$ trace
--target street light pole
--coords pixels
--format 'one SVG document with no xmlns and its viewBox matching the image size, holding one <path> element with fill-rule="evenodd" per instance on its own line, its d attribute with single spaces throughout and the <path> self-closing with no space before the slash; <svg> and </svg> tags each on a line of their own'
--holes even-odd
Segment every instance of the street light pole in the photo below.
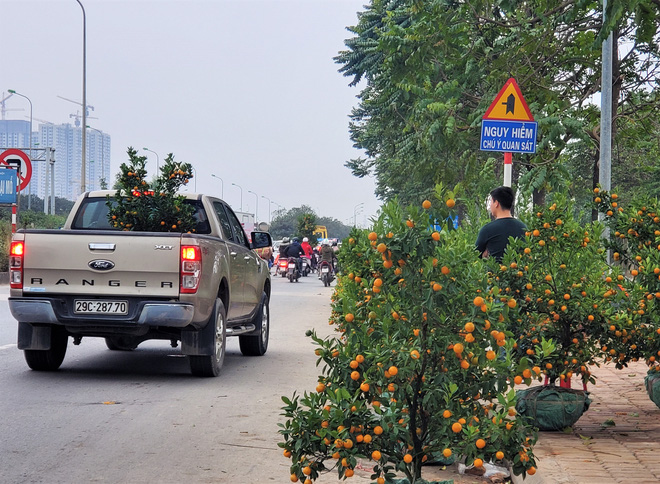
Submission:
<svg viewBox="0 0 660 484">
<path fill-rule="evenodd" d="M 211 174 L 211 176 L 220 180 L 221 182 L 221 199 L 224 199 L 224 182 L 222 178 L 218 176 L 214 175 L 216 174 Z"/>
<path fill-rule="evenodd" d="M 232 185 L 238 187 L 240 190 L 240 194 L 241 198 L 240 207 L 241 207 L 240 209 L 241 213 L 243 211 L 242 198 L 243 195 L 242 194 L 243 192 L 242 187 L 234 183 L 232 183 Z"/>
<path fill-rule="evenodd" d="M 143 150 L 148 151 L 155 154 L 157 158 L 157 165 L 156 176 L 158 176 L 159 168 L 159 156 L 156 152 L 145 147 Z"/>
<path fill-rule="evenodd" d="M 259 223 L 258 222 L 258 195 L 254 192 L 250 190 L 248 190 L 248 193 L 251 193 L 255 195 L 255 199 L 256 203 L 255 208 L 255 222 Z"/>
<path fill-rule="evenodd" d="M 9 89 L 8 92 L 24 98 L 27 99 L 30 105 L 30 122 L 29 145 L 29 158 L 32 163 L 32 137 L 33 115 L 33 109 L 31 100 L 26 96 L 15 91 L 16 90 Z M 28 210 L 31 210 L 31 183 L 28 183 L 29 190 L 28 191 Z M 20 180 L 18 182 L 20 185 Z"/>
<path fill-rule="evenodd" d="M 356 226 L 356 222 L 357 210 L 359 207 L 363 207 L 364 206 L 364 202 L 362 202 L 354 207 L 354 227 Z"/>
<path fill-rule="evenodd" d="M 75 0 L 80 6 L 82 10 L 83 20 L 83 67 L 82 90 L 82 127 L 83 125 L 82 134 L 82 154 L 81 159 L 82 163 L 81 172 L 81 193 L 86 192 L 86 116 L 87 107 L 86 96 L 86 16 L 84 7 L 80 0 Z"/>
<path fill-rule="evenodd" d="M 104 135 L 102 131 L 98 129 L 89 126 L 86 127 L 97 132 L 101 135 L 102 146 L 101 167 L 101 176 L 99 179 L 100 188 L 105 190 L 106 186 L 105 178 L 104 167 Z"/>
<path fill-rule="evenodd" d="M 271 204 L 273 203 L 268 197 L 262 196 L 260 197 L 268 200 L 269 204 L 268 209 L 269 216 L 268 217 L 268 222 L 270 226 L 271 220 Z"/>
</svg>

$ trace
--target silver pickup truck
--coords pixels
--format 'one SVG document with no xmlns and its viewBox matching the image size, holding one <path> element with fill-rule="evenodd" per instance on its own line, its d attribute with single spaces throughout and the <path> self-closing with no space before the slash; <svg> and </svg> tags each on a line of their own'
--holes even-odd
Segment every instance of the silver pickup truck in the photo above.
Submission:
<svg viewBox="0 0 660 484">
<path fill-rule="evenodd" d="M 252 250 L 272 245 L 272 239 L 267 232 L 252 232 L 249 240 L 232 209 L 222 200 L 204 195 L 186 194 L 186 203 L 193 205 L 196 228 L 194 233 L 141 232 L 117 230 L 108 221 L 107 195 L 114 196 L 113 190 L 84 193 L 75 204 L 62 230 L 20 230 L 13 235 L 10 251 L 10 288 L 9 307 L 18 324 L 18 348 L 23 350 L 27 365 L 34 370 L 57 370 L 63 362 L 70 336 L 77 345 L 85 337 L 103 337 L 109 350 L 133 350 L 143 341 L 151 339 L 169 340 L 174 348 L 181 342 L 181 352 L 189 358 L 192 375 L 217 377 L 223 364 L 227 336 L 238 335 L 242 354 L 252 356 L 262 356 L 267 350 L 270 326 L 269 305 L 271 282 L 267 264 Z"/>
</svg>

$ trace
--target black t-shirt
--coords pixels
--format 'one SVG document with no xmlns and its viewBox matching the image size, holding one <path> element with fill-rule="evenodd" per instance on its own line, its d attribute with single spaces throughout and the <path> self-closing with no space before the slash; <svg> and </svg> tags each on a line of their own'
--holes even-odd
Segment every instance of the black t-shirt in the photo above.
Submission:
<svg viewBox="0 0 660 484">
<path fill-rule="evenodd" d="M 494 220 L 480 229 L 476 243 L 476 248 L 481 255 L 487 249 L 490 257 L 495 257 L 497 261 L 501 261 L 505 250 L 507 246 L 509 237 L 519 238 L 524 237 L 527 229 L 524 223 L 517 219 L 512 217 L 507 217 Z"/>
</svg>

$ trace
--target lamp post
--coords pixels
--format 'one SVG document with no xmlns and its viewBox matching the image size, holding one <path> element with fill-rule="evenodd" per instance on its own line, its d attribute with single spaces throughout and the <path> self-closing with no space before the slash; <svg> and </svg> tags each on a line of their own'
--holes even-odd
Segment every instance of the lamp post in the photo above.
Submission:
<svg viewBox="0 0 660 484">
<path fill-rule="evenodd" d="M 243 192 L 242 187 L 234 183 L 232 183 L 232 185 L 238 187 L 240 190 L 241 201 L 240 204 L 240 209 L 241 213 L 243 211 L 242 200 L 242 194 Z"/>
<path fill-rule="evenodd" d="M 255 203 L 256 201 L 255 210 L 255 222 L 259 223 L 258 222 L 258 195 L 254 192 L 250 190 L 246 190 L 249 192 L 247 193 L 253 193 L 251 194 L 255 195 Z"/>
<path fill-rule="evenodd" d="M 221 182 L 221 199 L 224 199 L 224 182 L 222 178 L 214 174 L 211 174 L 211 176 L 220 180 Z"/>
<path fill-rule="evenodd" d="M 270 226 L 271 220 L 271 204 L 273 203 L 268 197 L 262 196 L 260 197 L 268 200 L 269 204 L 268 209 L 269 216 L 268 217 L 268 222 Z"/>
<path fill-rule="evenodd" d="M 197 192 L 196 183 L 197 177 L 196 170 L 191 164 L 191 168 L 193 172 L 194 184 L 194 190 L 196 194 Z"/>
<path fill-rule="evenodd" d="M 354 224 L 352 225 L 356 226 L 356 220 L 357 212 L 358 208 L 363 208 L 364 204 L 364 202 L 362 202 L 354 207 Z"/>
<path fill-rule="evenodd" d="M 144 150 L 155 154 L 157 158 L 157 165 L 156 176 L 158 176 L 159 166 L 159 157 L 158 153 L 145 147 L 145 148 L 142 149 Z"/>
<path fill-rule="evenodd" d="M 30 107 L 30 122 L 29 145 L 29 156 L 31 162 L 32 160 L 32 136 L 33 114 L 33 109 L 31 100 L 26 96 L 15 91 L 16 90 L 9 89 L 8 92 L 24 98 L 29 101 Z M 29 183 L 28 186 L 29 187 L 28 194 L 28 210 L 32 209 L 31 208 L 31 183 Z M 18 182 L 20 185 L 20 180 Z"/>
<path fill-rule="evenodd" d="M 82 124 L 83 128 L 82 139 L 82 154 L 81 159 L 82 163 L 81 172 L 81 193 L 86 192 L 86 116 L 87 107 L 86 96 L 86 16 L 84 7 L 80 0 L 75 0 L 80 6 L 82 10 L 83 20 L 83 66 L 82 89 Z"/>
<path fill-rule="evenodd" d="M 102 146 L 101 147 L 102 152 L 101 155 L 101 176 L 99 179 L 100 189 L 106 189 L 107 185 L 105 179 L 104 166 L 105 168 L 104 161 L 105 154 L 104 151 L 104 134 L 101 130 L 94 128 L 90 126 L 85 126 L 88 128 L 93 130 L 97 132 L 101 135 Z"/>
</svg>

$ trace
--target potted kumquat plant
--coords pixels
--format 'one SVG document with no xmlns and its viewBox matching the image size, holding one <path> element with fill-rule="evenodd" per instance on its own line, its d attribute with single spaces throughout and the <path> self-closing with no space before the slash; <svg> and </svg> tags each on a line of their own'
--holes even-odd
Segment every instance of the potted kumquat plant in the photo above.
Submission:
<svg viewBox="0 0 660 484">
<path fill-rule="evenodd" d="M 446 220 L 455 204 L 453 193 L 443 195 L 436 209 L 430 201 L 404 209 L 394 202 L 386 205 L 370 231 L 354 229 L 338 253 L 343 270 L 334 295 L 330 323 L 336 327 L 337 337 L 322 339 L 310 331 L 323 370 L 315 391 L 283 398 L 285 423 L 280 424 L 285 456 L 291 459 L 291 480 L 311 483 L 324 471 L 334 468 L 341 479 L 352 476 L 359 459 L 373 460 L 373 481 L 379 484 L 392 481 L 402 473 L 410 484 L 422 482 L 422 465 L 435 460 L 457 458 L 469 466 L 482 467 L 487 461 L 509 466 L 516 475 L 536 473 L 533 449 L 537 434 L 516 409 L 515 383 L 530 381 L 534 358 L 549 357 L 540 345 L 534 346 L 537 357 L 514 357 L 516 339 L 511 318 L 518 315 L 514 294 L 504 298 L 490 287 L 488 275 L 474 248 L 474 235 L 448 225 L 439 226 L 431 221 Z"/>
</svg>

